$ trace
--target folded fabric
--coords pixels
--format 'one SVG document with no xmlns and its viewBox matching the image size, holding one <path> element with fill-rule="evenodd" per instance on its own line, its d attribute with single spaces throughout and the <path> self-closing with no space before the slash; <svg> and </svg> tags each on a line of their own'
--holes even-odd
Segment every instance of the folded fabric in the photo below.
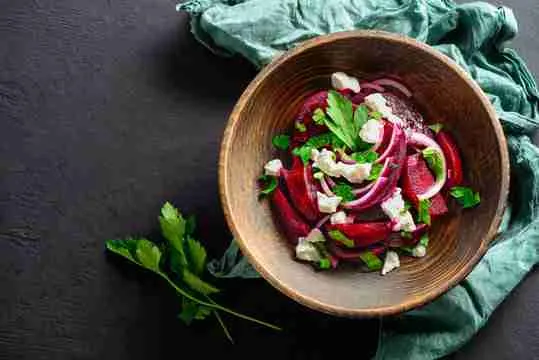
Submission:
<svg viewBox="0 0 539 360">
<path fill-rule="evenodd" d="M 539 257 L 539 150 L 531 141 L 530 136 L 539 126 L 538 103 L 538 90 L 534 79 L 517 53 L 505 46 L 517 33 L 517 23 L 511 10 L 504 7 L 499 8 L 480 2 L 459 5 L 447 0 L 207 0 L 193 0 L 178 5 L 178 9 L 191 13 L 191 29 L 196 38 L 215 53 L 223 55 L 241 54 L 260 68 L 277 55 L 304 40 L 327 33 L 356 29 L 376 29 L 401 33 L 427 43 L 452 58 L 473 77 L 489 97 L 496 109 L 507 136 L 511 163 L 511 177 L 510 205 L 498 237 L 482 260 L 464 281 L 434 302 L 422 308 L 383 320 L 382 332 L 376 357 L 380 359 L 431 359 L 441 357 L 455 351 L 473 336 L 485 323 L 494 310 L 537 262 Z M 229 261 L 212 265 L 221 275 L 242 276 L 240 269 L 249 269 L 244 264 L 234 269 L 235 264 Z M 238 251 L 232 243 L 231 252 Z M 247 276 L 253 277 L 251 268 Z"/>
</svg>

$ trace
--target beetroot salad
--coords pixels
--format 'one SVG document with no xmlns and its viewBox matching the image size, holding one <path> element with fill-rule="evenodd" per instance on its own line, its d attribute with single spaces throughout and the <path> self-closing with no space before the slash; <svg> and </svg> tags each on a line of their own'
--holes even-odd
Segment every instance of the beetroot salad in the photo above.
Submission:
<svg viewBox="0 0 539 360">
<path fill-rule="evenodd" d="M 275 136 L 272 141 L 278 156 L 264 165 L 264 174 L 259 178 L 260 195 L 271 200 L 274 214 L 289 240 L 295 247 L 295 255 L 298 260 L 310 263 L 317 269 L 334 269 L 344 262 L 364 264 L 369 270 L 380 270 L 383 275 L 400 266 L 399 255 L 422 257 L 427 254 L 430 225 L 448 212 L 447 202 L 451 196 L 466 209 L 475 206 L 480 202 L 479 194 L 468 187 L 462 186 L 464 180 L 461 156 L 451 135 L 438 123 L 427 125 L 413 103 L 413 92 L 396 79 L 386 77 L 364 82 L 338 71 L 330 76 L 333 89 L 319 91 L 309 96 L 297 114 L 292 132 Z"/>
</svg>

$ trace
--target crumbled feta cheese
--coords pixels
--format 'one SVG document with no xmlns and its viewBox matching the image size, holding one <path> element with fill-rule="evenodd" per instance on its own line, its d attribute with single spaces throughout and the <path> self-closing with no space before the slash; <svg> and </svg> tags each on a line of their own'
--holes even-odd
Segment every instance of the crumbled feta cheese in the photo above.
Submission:
<svg viewBox="0 0 539 360">
<path fill-rule="evenodd" d="M 296 257 L 301 260 L 315 262 L 321 261 L 321 256 L 314 244 L 308 241 L 304 238 L 299 238 L 295 249 Z"/>
<path fill-rule="evenodd" d="M 385 97 L 380 93 L 374 93 L 365 97 L 364 101 L 367 106 L 372 110 L 381 113 L 383 117 L 387 119 L 391 122 L 397 124 L 402 125 L 403 123 L 402 119 L 401 119 L 393 113 L 391 108 L 387 104 Z"/>
<path fill-rule="evenodd" d="M 358 79 L 354 77 L 350 76 L 343 72 L 336 72 L 331 75 L 331 81 L 332 87 L 337 90 L 350 89 L 356 93 L 360 92 L 360 85 Z"/>
<path fill-rule="evenodd" d="M 338 206 L 342 200 L 342 198 L 338 196 L 328 196 L 323 193 L 319 192 L 317 192 L 317 200 L 319 211 L 323 213 L 327 213 L 331 214 L 335 212 L 336 212 Z"/>
<path fill-rule="evenodd" d="M 414 231 L 416 228 L 413 218 L 411 214 L 408 210 L 405 210 L 405 204 L 401 194 L 401 189 L 397 187 L 390 198 L 381 203 L 381 207 L 385 214 L 391 219 L 394 224 L 393 227 L 393 231 L 398 231 L 402 230 L 407 231 Z"/>
<path fill-rule="evenodd" d="M 393 231 L 399 231 L 403 230 L 404 231 L 411 232 L 415 230 L 416 228 L 412 215 L 409 211 L 403 211 L 398 217 L 393 219 L 394 223 L 393 227 Z"/>
<path fill-rule="evenodd" d="M 382 270 L 381 269 L 381 274 L 384 275 L 399 267 L 400 266 L 400 262 L 399 257 L 397 253 L 393 251 L 388 251 L 386 254 Z"/>
<path fill-rule="evenodd" d="M 426 254 L 426 248 L 424 245 L 420 244 L 419 244 L 415 246 L 412 251 L 412 256 L 417 257 L 424 257 Z"/>
<path fill-rule="evenodd" d="M 305 239 L 307 241 L 312 243 L 321 242 L 325 242 L 326 239 L 325 238 L 323 234 L 319 229 L 315 228 L 311 230 Z"/>
<path fill-rule="evenodd" d="M 383 122 L 373 119 L 369 119 L 362 127 L 359 133 L 359 137 L 364 141 L 368 143 L 376 143 L 382 135 L 383 127 Z"/>
<path fill-rule="evenodd" d="M 348 218 L 345 212 L 344 211 L 340 211 L 331 215 L 330 219 L 330 223 L 333 224 L 344 224 L 348 223 Z"/>
<path fill-rule="evenodd" d="M 311 157 L 314 163 L 313 164 L 314 167 L 318 168 L 326 174 L 330 176 L 339 177 L 340 175 L 340 170 L 335 160 L 335 154 L 331 151 L 324 148 L 320 151 L 313 149 L 311 155 Z"/>
<path fill-rule="evenodd" d="M 347 164 L 340 162 L 337 164 L 339 169 L 340 175 L 344 176 L 349 182 L 354 183 L 360 183 L 367 179 L 370 174 L 372 168 L 372 164 L 368 163 L 360 164 Z"/>
<path fill-rule="evenodd" d="M 265 164 L 264 168 L 265 172 L 265 175 L 274 176 L 279 176 L 280 171 L 283 167 L 283 165 L 280 159 L 273 159 Z"/>
</svg>

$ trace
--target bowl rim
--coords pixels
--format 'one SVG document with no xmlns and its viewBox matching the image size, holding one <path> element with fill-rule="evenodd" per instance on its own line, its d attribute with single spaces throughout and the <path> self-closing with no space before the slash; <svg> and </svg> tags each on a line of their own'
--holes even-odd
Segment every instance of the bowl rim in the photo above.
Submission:
<svg viewBox="0 0 539 360">
<path fill-rule="evenodd" d="M 312 309 L 333 315 L 362 318 L 393 315 L 404 312 L 431 302 L 455 286 L 469 274 L 486 252 L 489 245 L 496 235 L 506 206 L 510 179 L 509 158 L 506 138 L 494 108 L 478 84 L 452 59 L 430 46 L 414 39 L 403 35 L 376 30 L 354 30 L 319 36 L 303 42 L 277 57 L 260 71 L 244 91 L 231 112 L 222 138 L 219 160 L 219 191 L 222 205 L 226 220 L 242 252 L 262 277 L 281 292 L 299 303 Z M 453 70 L 474 92 L 478 97 L 488 114 L 496 136 L 501 164 L 501 183 L 498 203 L 488 231 L 481 240 L 481 246 L 464 267 L 445 283 L 421 296 L 417 296 L 401 304 L 356 309 L 331 305 L 300 293 L 284 284 L 268 270 L 263 267 L 249 249 L 242 239 L 242 230 L 236 225 L 231 204 L 228 199 L 227 166 L 230 162 L 229 151 L 234 132 L 239 121 L 239 115 L 243 110 L 248 100 L 268 75 L 288 60 L 309 49 L 340 40 L 360 37 L 378 39 L 402 44 L 414 47 L 437 59 Z"/>
</svg>

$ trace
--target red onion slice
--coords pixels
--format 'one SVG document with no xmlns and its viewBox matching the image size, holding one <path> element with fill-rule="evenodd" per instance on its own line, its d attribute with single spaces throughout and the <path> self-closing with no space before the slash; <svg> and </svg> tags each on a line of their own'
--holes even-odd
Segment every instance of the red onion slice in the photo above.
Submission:
<svg viewBox="0 0 539 360">
<path fill-rule="evenodd" d="M 378 86 L 390 86 L 398 90 L 402 93 L 407 97 L 410 98 L 412 95 L 412 93 L 406 86 L 399 82 L 395 80 L 388 78 L 384 78 L 376 80 L 371 83 Z"/>
<path fill-rule="evenodd" d="M 330 187 L 326 181 L 325 176 L 324 176 L 320 178 L 320 182 L 322 189 L 326 195 L 331 197 L 336 195 L 332 192 L 332 191 Z"/>
<path fill-rule="evenodd" d="M 357 196 L 361 195 L 367 192 L 374 186 L 375 182 L 372 182 L 368 184 L 367 185 L 360 188 L 354 189 L 352 191 L 353 194 Z"/>
<path fill-rule="evenodd" d="M 385 193 L 385 187 L 389 184 L 389 179 L 385 177 L 379 177 L 370 190 L 364 195 L 360 198 L 343 204 L 344 208 L 356 210 L 361 210 L 375 205 L 379 197 L 380 193 Z"/>
<path fill-rule="evenodd" d="M 363 89 L 370 89 L 374 90 L 378 92 L 384 92 L 385 90 L 381 85 L 370 82 L 364 82 L 360 84 L 360 88 Z"/>
<path fill-rule="evenodd" d="M 316 229 L 319 229 L 330 219 L 331 215 L 331 214 L 324 216 L 323 218 L 319 220 L 317 224 L 315 226 Z"/>
<path fill-rule="evenodd" d="M 406 137 L 403 130 L 399 125 L 393 124 L 393 129 L 391 138 L 389 143 L 386 149 L 382 155 L 375 162 L 380 163 L 386 160 L 390 156 L 398 149 L 400 148 L 402 141 L 406 141 Z"/>
<path fill-rule="evenodd" d="M 416 196 L 420 200 L 430 199 L 431 198 L 440 192 L 446 181 L 447 177 L 447 169 L 446 160 L 443 152 L 441 148 L 435 140 L 426 135 L 422 133 L 417 132 L 413 132 L 409 135 L 408 140 L 411 145 L 416 146 L 423 148 L 431 148 L 438 152 L 440 156 L 442 164 L 442 173 L 440 177 L 437 176 L 434 184 L 423 193 Z"/>
</svg>

